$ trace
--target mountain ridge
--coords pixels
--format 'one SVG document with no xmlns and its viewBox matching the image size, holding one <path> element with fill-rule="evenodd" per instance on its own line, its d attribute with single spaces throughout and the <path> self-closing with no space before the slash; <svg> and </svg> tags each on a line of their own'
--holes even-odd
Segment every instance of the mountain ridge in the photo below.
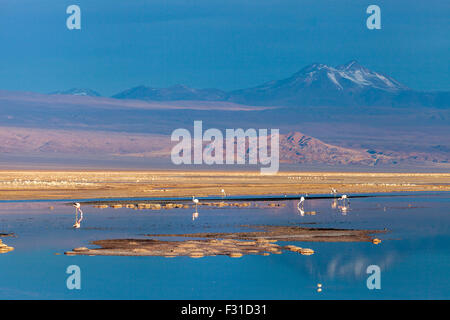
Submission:
<svg viewBox="0 0 450 320">
<path fill-rule="evenodd" d="M 142 85 L 125 90 L 112 96 L 117 99 L 130 99 L 158 101 L 196 100 L 201 101 L 227 101 L 247 105 L 296 107 L 303 106 L 391 106 L 398 107 L 419 106 L 448 107 L 450 103 L 450 92 L 424 92 L 411 89 L 391 77 L 378 72 L 372 71 L 358 63 L 355 59 L 342 65 L 333 67 L 320 63 L 313 63 L 288 77 L 280 80 L 273 80 L 254 87 L 229 91 L 211 88 L 205 89 L 197 89 L 182 85 L 177 85 L 165 88 L 155 88 Z"/>
<path fill-rule="evenodd" d="M 166 88 L 155 88 L 144 86 L 142 85 L 125 90 L 112 96 L 112 98 L 119 99 L 132 99 L 156 101 L 166 101 L 189 100 L 212 101 L 226 101 L 226 93 L 219 89 L 196 89 L 183 85 L 179 84 Z"/>
</svg>

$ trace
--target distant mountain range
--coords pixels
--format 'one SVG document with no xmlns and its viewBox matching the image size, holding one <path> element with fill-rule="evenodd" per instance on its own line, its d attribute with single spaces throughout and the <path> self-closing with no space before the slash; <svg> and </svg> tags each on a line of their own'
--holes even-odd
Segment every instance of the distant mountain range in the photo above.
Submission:
<svg viewBox="0 0 450 320">
<path fill-rule="evenodd" d="M 444 170 L 450 168 L 450 92 L 424 92 L 414 91 L 390 77 L 370 70 L 353 61 L 342 66 L 332 67 L 322 64 L 313 64 L 285 79 L 271 82 L 252 88 L 227 92 L 216 89 L 195 89 L 180 85 L 160 89 L 141 86 L 123 91 L 110 98 L 101 96 L 94 90 L 77 88 L 45 94 L 0 90 L 0 150 L 4 156 L 0 161 L 10 163 L 5 156 L 12 155 L 25 162 L 30 154 L 39 155 L 39 159 L 56 158 L 62 155 L 81 162 L 88 156 L 94 159 L 104 156 L 119 158 L 119 162 L 131 160 L 163 158 L 166 164 L 170 148 L 170 134 L 177 128 L 191 128 L 195 120 L 202 120 L 205 128 L 276 128 L 280 130 L 280 160 L 284 163 L 330 167 L 337 166 L 389 166 L 400 170 L 406 165 Z"/>
<path fill-rule="evenodd" d="M 422 92 L 411 89 L 390 77 L 368 69 L 361 65 L 356 61 L 352 61 L 346 64 L 335 67 L 328 66 L 324 64 L 314 63 L 285 79 L 273 81 L 251 88 L 229 91 L 223 91 L 219 89 L 197 89 L 182 85 L 177 85 L 166 88 L 156 88 L 144 86 L 140 86 L 125 90 L 112 96 L 112 98 L 151 101 L 224 101 L 248 105 L 271 106 L 352 106 L 356 107 L 373 106 L 418 107 L 430 107 L 445 108 L 450 106 L 450 92 Z M 98 92 L 88 89 L 71 89 L 71 90 L 55 92 L 57 94 L 64 94 L 94 96 L 99 96 Z"/>
<path fill-rule="evenodd" d="M 135 99 L 139 100 L 162 101 L 194 100 L 205 101 L 222 101 L 227 100 L 228 94 L 218 89 L 196 89 L 181 85 L 176 85 L 166 88 L 153 88 L 144 86 L 140 86 L 129 89 L 112 96 L 112 98 L 121 99 Z"/>
<path fill-rule="evenodd" d="M 54 94 L 69 95 L 84 96 L 99 97 L 102 95 L 101 94 L 91 89 L 75 88 L 73 88 L 68 90 L 62 91 L 56 91 L 49 94 Z"/>
<path fill-rule="evenodd" d="M 12 154 L 33 155 L 44 155 L 48 157 L 61 155 L 70 156 L 74 159 L 80 160 L 87 156 L 112 157 L 119 159 L 162 159 L 170 165 L 170 156 L 172 145 L 168 136 L 148 134 L 130 134 L 102 131 L 85 131 L 63 130 L 29 128 L 7 127 L 0 127 L 0 152 L 4 155 Z M 385 153 L 364 149 L 342 147 L 327 143 L 299 132 L 292 132 L 280 135 L 280 162 L 287 164 L 318 165 L 325 166 L 369 166 L 402 164 L 403 165 L 419 165 L 444 164 L 448 163 L 448 153 L 437 153 L 433 155 L 418 152 L 408 153 L 398 151 Z"/>
</svg>

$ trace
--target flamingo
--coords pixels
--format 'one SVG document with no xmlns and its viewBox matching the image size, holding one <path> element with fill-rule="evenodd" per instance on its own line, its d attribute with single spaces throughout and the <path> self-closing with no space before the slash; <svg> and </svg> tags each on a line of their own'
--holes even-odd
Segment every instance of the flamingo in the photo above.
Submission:
<svg viewBox="0 0 450 320">
<path fill-rule="evenodd" d="M 305 215 L 304 214 L 304 210 L 303 205 L 304 207 L 305 198 L 302 196 L 299 201 L 297 205 L 297 208 L 300 213 L 301 216 Z"/>
<path fill-rule="evenodd" d="M 192 202 L 196 205 L 195 206 L 197 212 L 197 208 L 199 201 L 197 198 L 196 199 L 194 195 L 192 198 Z"/>
<path fill-rule="evenodd" d="M 226 193 L 224 189 L 221 189 L 222 197 L 222 198 L 226 197 Z"/>
<path fill-rule="evenodd" d="M 194 197 L 196 196 L 192 196 L 192 201 L 197 207 L 197 205 L 199 202 L 200 201 L 196 198 Z"/>
<path fill-rule="evenodd" d="M 83 219 L 83 212 L 82 212 L 80 203 L 76 202 L 77 203 L 73 203 L 72 206 L 75 207 L 76 211 L 75 212 L 75 225 L 74 223 L 73 228 L 80 228 L 81 226 L 81 222 Z M 80 218 L 78 221 L 78 210 L 80 213 Z"/>
<path fill-rule="evenodd" d="M 335 197 L 337 193 L 337 190 L 334 188 L 331 189 L 331 195 L 332 193 Z"/>
<path fill-rule="evenodd" d="M 198 218 L 198 206 L 199 200 L 193 196 L 192 199 L 192 201 L 195 205 L 195 211 L 192 216 L 192 220 L 194 220 Z"/>
<path fill-rule="evenodd" d="M 350 202 L 349 201 L 348 196 L 344 194 L 344 195 L 340 196 L 342 197 L 338 199 L 342 201 L 343 201 L 343 206 L 341 206 L 339 207 L 343 215 L 346 215 L 347 211 L 348 211 Z"/>
<path fill-rule="evenodd" d="M 347 195 L 345 193 L 344 196 L 343 194 L 339 200 L 343 201 L 345 206 L 346 203 L 349 203 L 349 200 Z"/>
</svg>

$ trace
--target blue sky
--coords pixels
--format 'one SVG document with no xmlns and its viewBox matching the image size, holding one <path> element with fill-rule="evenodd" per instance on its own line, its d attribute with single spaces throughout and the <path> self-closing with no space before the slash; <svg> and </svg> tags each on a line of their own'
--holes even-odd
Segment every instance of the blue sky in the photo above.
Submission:
<svg viewBox="0 0 450 320">
<path fill-rule="evenodd" d="M 412 88 L 423 90 L 450 90 L 450 36 L 450 1 L 396 1 L 254 0 L 193 0 L 108 1 L 104 0 L 0 0 L 0 89 L 48 92 L 76 87 L 89 87 L 107 96 L 140 84 L 162 87 L 180 83 L 199 88 L 214 87 L 227 90 L 253 86 L 266 81 L 283 78 L 314 62 L 338 65 L 354 59 L 369 68 L 389 75 Z M 66 27 L 66 7 L 72 4 L 80 5 L 82 12 L 82 30 L 69 31 Z M 374 3 L 381 7 L 382 30 L 368 30 L 366 26 L 366 7 Z"/>
</svg>

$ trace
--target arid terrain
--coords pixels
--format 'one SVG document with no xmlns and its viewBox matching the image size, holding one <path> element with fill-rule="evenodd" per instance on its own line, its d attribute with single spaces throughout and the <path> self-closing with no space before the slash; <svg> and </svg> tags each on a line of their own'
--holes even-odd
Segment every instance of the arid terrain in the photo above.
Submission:
<svg viewBox="0 0 450 320">
<path fill-rule="evenodd" d="M 450 191 L 450 173 L 376 173 L 324 172 L 282 172 L 272 176 L 262 176 L 259 172 L 231 171 L 224 172 L 220 171 L 0 171 L 0 200 L 37 199 L 74 199 L 128 197 L 171 197 L 221 195 L 221 189 L 225 190 L 227 196 L 247 195 L 292 194 L 329 194 L 332 187 L 337 189 L 338 193 L 364 193 L 410 191 Z"/>
<path fill-rule="evenodd" d="M 123 132 L 70 130 L 9 127 L 0 127 L 0 152 L 5 156 L 17 156 L 21 163 L 29 163 L 23 168 L 36 168 L 36 164 L 49 163 L 67 164 L 67 160 L 75 164 L 98 161 L 109 159 L 116 163 L 115 168 L 124 168 L 124 162 L 134 162 L 137 168 L 157 162 L 166 164 L 161 169 L 176 169 L 172 164 L 170 157 L 171 151 L 177 142 L 172 142 L 170 136 L 162 134 L 133 133 Z M 432 150 L 418 148 L 410 150 L 402 145 L 413 143 L 402 136 L 403 142 L 394 142 L 392 146 L 385 143 L 382 147 L 376 144 L 361 146 L 354 141 L 366 141 L 368 137 L 358 137 L 329 143 L 297 131 L 280 135 L 280 161 L 282 165 L 287 164 L 317 165 L 325 167 L 336 166 L 360 166 L 371 168 L 381 165 L 387 167 L 395 168 L 399 171 L 404 171 L 405 166 L 416 166 L 415 170 L 421 172 L 420 168 L 433 168 L 445 172 L 450 170 L 449 153 L 445 144 L 441 146 L 438 141 L 434 141 Z M 0 164 L 4 168 L 20 168 L 15 161 L 2 158 Z M 372 136 L 377 137 L 378 132 L 370 132 Z M 210 143 L 204 142 L 204 148 Z"/>
</svg>

